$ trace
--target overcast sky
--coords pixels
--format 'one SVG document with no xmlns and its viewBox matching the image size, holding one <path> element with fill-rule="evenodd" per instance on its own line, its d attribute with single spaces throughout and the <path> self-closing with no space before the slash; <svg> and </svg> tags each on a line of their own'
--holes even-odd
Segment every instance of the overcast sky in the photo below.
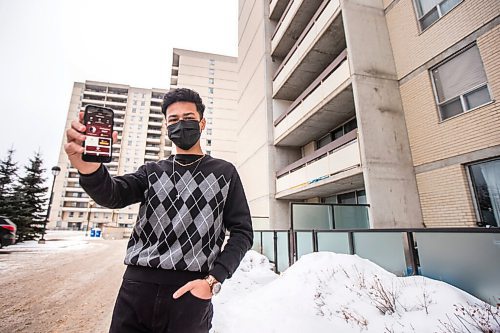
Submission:
<svg viewBox="0 0 500 333">
<path fill-rule="evenodd" d="M 8 148 L 13 145 L 16 151 L 15 158 L 20 166 L 25 165 L 34 152 L 40 149 L 47 170 L 56 165 L 63 135 L 73 82 L 91 80 L 126 84 L 137 87 L 150 88 L 169 88 L 172 48 L 180 48 L 237 56 L 237 30 L 238 0 L 162 0 L 79 0 L 0 0 L 0 158 L 4 160 Z"/>
</svg>

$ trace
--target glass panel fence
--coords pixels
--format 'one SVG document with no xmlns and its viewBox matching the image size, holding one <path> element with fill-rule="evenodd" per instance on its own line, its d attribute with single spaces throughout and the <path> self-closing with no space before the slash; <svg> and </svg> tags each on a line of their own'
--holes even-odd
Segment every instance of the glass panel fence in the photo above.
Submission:
<svg viewBox="0 0 500 333">
<path fill-rule="evenodd" d="M 277 248 L 278 266 L 278 270 L 279 272 L 283 272 L 287 268 L 289 267 L 289 245 L 288 232 L 277 232 Z"/>
<path fill-rule="evenodd" d="M 329 251 L 337 253 L 350 254 L 348 235 L 348 232 L 317 232 L 318 246 L 318 251 Z"/>
<path fill-rule="evenodd" d="M 375 263 L 390 272 L 399 276 L 404 276 L 407 271 L 404 251 L 403 234 L 398 232 L 353 232 L 354 244 L 355 255 L 356 254 Z"/>
<path fill-rule="evenodd" d="M 500 233 L 456 233 L 426 232 L 415 232 L 422 275 L 449 283 L 474 295 L 483 300 L 495 306 L 500 299 Z"/>
<path fill-rule="evenodd" d="M 368 206 L 346 206 L 334 205 L 334 217 L 335 229 L 357 229 L 355 228 L 367 229 L 371 226 L 369 225 L 368 212 Z"/>
<path fill-rule="evenodd" d="M 333 229 L 333 223 L 332 210 L 330 205 L 319 205 L 297 204 L 292 204 L 292 210 L 293 228 L 297 230 L 304 229 L 310 230 L 315 229 L 321 230 L 322 229 Z"/>
<path fill-rule="evenodd" d="M 296 248 L 297 252 L 297 256 L 299 260 L 302 255 L 308 254 L 313 252 L 313 247 L 312 232 L 296 232 L 297 245 Z"/>
</svg>

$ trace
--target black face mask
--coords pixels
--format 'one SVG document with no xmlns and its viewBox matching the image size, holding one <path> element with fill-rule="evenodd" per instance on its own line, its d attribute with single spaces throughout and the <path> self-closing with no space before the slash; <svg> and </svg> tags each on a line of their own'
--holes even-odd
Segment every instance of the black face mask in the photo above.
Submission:
<svg viewBox="0 0 500 333">
<path fill-rule="evenodd" d="M 199 122 L 196 120 L 181 120 L 173 124 L 167 126 L 168 132 L 168 137 L 175 145 L 183 150 L 188 150 L 199 140 L 201 135 Z"/>
</svg>

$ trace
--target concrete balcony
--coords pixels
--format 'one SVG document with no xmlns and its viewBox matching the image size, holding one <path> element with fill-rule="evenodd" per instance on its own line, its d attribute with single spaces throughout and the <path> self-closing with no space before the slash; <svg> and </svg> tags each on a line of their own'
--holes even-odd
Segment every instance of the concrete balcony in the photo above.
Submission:
<svg viewBox="0 0 500 333">
<path fill-rule="evenodd" d="M 146 142 L 149 143 L 154 143 L 159 145 L 161 142 L 160 138 L 159 137 L 157 138 L 146 138 Z"/>
<path fill-rule="evenodd" d="M 154 121 L 148 121 L 148 126 L 161 128 L 162 124 L 163 124 L 162 122 Z"/>
<path fill-rule="evenodd" d="M 67 202 L 71 201 L 72 202 L 88 202 L 89 200 L 88 196 L 87 198 L 79 197 L 63 197 L 63 200 Z"/>
<path fill-rule="evenodd" d="M 125 115 L 126 111 L 124 110 L 114 110 L 114 113 L 117 114 L 121 115 Z"/>
<path fill-rule="evenodd" d="M 150 113 L 149 116 L 150 119 L 154 119 L 163 120 L 164 118 L 163 114 Z"/>
<path fill-rule="evenodd" d="M 145 154 L 144 159 L 146 161 L 155 161 L 159 160 L 159 156 L 157 155 Z"/>
<path fill-rule="evenodd" d="M 281 199 L 305 199 L 315 197 L 323 197 L 336 193 L 362 187 L 364 183 L 361 165 L 361 161 L 357 137 L 357 129 L 319 149 L 312 154 L 301 159 L 293 163 L 276 173 L 277 177 L 276 182 L 276 198 Z"/>
<path fill-rule="evenodd" d="M 344 51 L 317 78 L 290 106 L 287 110 L 280 115 L 274 122 L 275 127 L 274 130 L 275 145 L 299 147 L 297 146 L 302 146 L 315 139 L 322 136 L 330 131 L 335 126 L 347 120 L 355 114 L 355 109 L 351 83 L 349 65 L 346 52 Z"/>
<path fill-rule="evenodd" d="M 159 152 L 160 150 L 161 149 L 157 146 L 146 146 L 145 151 L 146 149 L 146 154 L 148 154 L 148 152 Z"/>
<path fill-rule="evenodd" d="M 100 100 L 90 99 L 84 98 L 83 100 L 82 98 L 82 103 L 85 103 L 97 105 L 104 106 L 105 101 L 104 100 Z M 84 110 L 84 107 L 83 108 Z"/>
<path fill-rule="evenodd" d="M 148 128 L 147 131 L 148 134 L 154 134 L 161 135 L 161 130 L 160 128 L 156 129 L 152 129 Z"/>
<path fill-rule="evenodd" d="M 79 192 L 85 192 L 83 188 L 79 187 L 64 186 L 63 189 L 65 190 L 63 191 Z"/>
<path fill-rule="evenodd" d="M 151 106 L 150 104 L 150 109 L 153 110 L 161 112 L 161 106 L 157 106 L 152 104 Z M 162 100 L 159 100 L 159 102 L 162 102 Z"/>
<path fill-rule="evenodd" d="M 122 102 L 115 101 L 111 101 L 107 100 L 106 103 L 107 106 L 113 108 L 113 106 L 121 106 L 126 107 L 127 105 L 127 101 L 125 100 Z M 118 110 L 116 111 L 120 111 L 122 110 Z"/>
<path fill-rule="evenodd" d="M 324 0 L 294 0 L 289 2 L 274 31 L 271 38 L 271 54 L 276 57 L 283 58 L 286 56 L 306 27 L 316 12 L 318 8 Z"/>
<path fill-rule="evenodd" d="M 342 18 L 340 14 L 339 0 L 327 0 L 322 3 L 295 44 L 285 58 L 274 75 L 273 80 L 273 98 L 293 101 L 315 80 L 320 73 L 328 67 L 328 66 L 346 47 Z"/>
<path fill-rule="evenodd" d="M 272 20 L 277 20 L 281 17 L 282 17 L 284 12 L 288 5 L 292 0 L 271 0 L 270 3 L 270 11 L 269 18 Z"/>
</svg>

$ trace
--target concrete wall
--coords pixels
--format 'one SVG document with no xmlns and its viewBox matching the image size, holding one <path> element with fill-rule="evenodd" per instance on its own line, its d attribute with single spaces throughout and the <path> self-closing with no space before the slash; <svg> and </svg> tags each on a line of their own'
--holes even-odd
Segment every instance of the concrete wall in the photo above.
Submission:
<svg viewBox="0 0 500 333">
<path fill-rule="evenodd" d="M 343 0 L 341 4 L 352 79 L 363 171 L 367 200 L 370 205 L 370 222 L 372 227 L 379 228 L 402 227 L 422 227 L 422 218 L 402 105 L 389 37 L 382 4 L 369 1 Z"/>
</svg>

